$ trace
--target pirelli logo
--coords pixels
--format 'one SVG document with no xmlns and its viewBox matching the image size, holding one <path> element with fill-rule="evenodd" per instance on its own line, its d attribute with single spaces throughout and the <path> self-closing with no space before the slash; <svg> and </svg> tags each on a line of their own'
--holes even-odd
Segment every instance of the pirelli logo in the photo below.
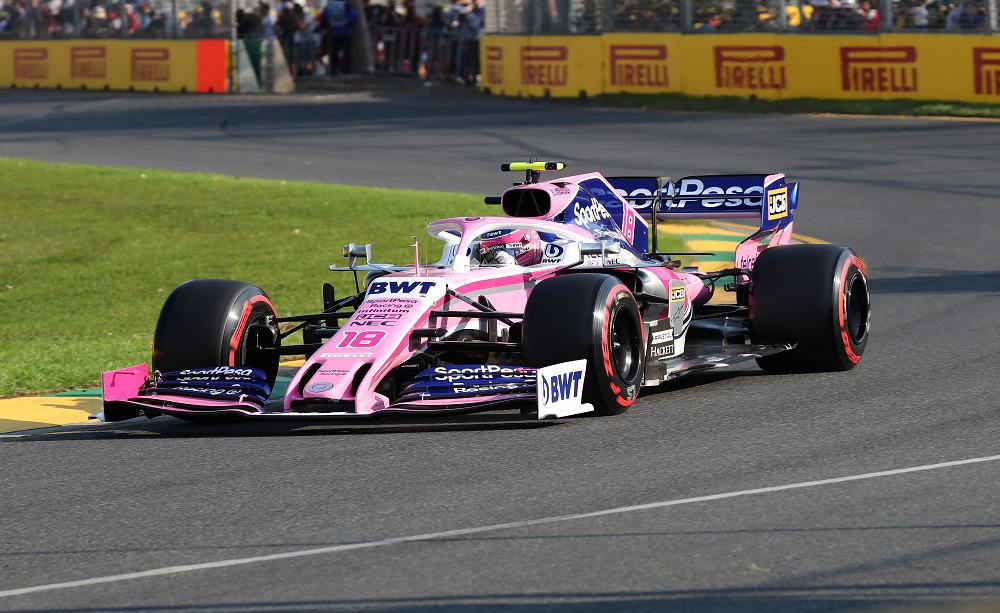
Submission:
<svg viewBox="0 0 1000 613">
<path fill-rule="evenodd" d="M 879 47 L 864 46 L 840 47 L 841 73 L 841 85 L 843 91 L 866 92 L 916 92 L 918 87 L 917 50 L 914 46 Z"/>
<path fill-rule="evenodd" d="M 521 81 L 523 85 L 554 86 L 565 86 L 568 81 L 568 48 L 564 46 L 523 46 L 521 50 Z"/>
<path fill-rule="evenodd" d="M 75 46 L 70 48 L 71 79 L 107 79 L 107 49 L 102 46 Z"/>
<path fill-rule="evenodd" d="M 15 80 L 44 80 L 48 78 L 48 49 L 44 48 L 23 48 L 14 50 L 13 61 L 13 75 Z"/>
<path fill-rule="evenodd" d="M 503 85 L 503 48 L 495 45 L 487 45 L 485 51 L 486 67 L 485 74 L 485 82 L 490 85 Z"/>
<path fill-rule="evenodd" d="M 767 45 L 763 46 L 714 46 L 715 74 L 715 83 L 717 88 L 726 89 L 757 90 L 784 90 L 787 86 L 787 79 L 784 47 L 780 45 Z"/>
<path fill-rule="evenodd" d="M 985 95 L 1000 96 L 1000 47 L 978 47 L 973 49 L 974 93 L 978 95 Z"/>
<path fill-rule="evenodd" d="M 609 45 L 610 80 L 612 85 L 621 86 L 660 88 L 669 87 L 669 76 L 667 60 L 668 50 L 666 45 Z"/>
<path fill-rule="evenodd" d="M 131 78 L 134 81 L 159 82 L 170 81 L 169 50 L 166 48 L 136 48 L 131 50 Z"/>
</svg>

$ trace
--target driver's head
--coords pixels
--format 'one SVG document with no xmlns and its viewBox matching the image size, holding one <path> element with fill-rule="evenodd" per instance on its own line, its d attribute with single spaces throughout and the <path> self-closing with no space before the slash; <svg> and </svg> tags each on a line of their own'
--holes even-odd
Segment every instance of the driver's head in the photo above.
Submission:
<svg viewBox="0 0 1000 613">
<path fill-rule="evenodd" d="M 478 260 L 485 265 L 514 265 L 529 266 L 539 264 L 542 259 L 543 249 L 542 242 L 537 232 L 533 230 L 499 230 L 485 233 L 480 240 Z"/>
</svg>

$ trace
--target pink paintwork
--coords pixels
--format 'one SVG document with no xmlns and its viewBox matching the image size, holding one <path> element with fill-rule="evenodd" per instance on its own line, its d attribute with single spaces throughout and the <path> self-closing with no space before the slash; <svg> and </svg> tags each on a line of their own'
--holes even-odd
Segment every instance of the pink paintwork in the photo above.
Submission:
<svg viewBox="0 0 1000 613">
<path fill-rule="evenodd" d="M 626 248 L 612 257 L 581 254 L 581 244 L 599 242 L 593 231 L 579 225 L 557 221 L 573 202 L 576 191 L 565 186 L 596 178 L 612 189 L 600 173 L 589 173 L 510 189 L 546 191 L 551 205 L 547 214 L 536 217 L 457 217 L 430 222 L 427 233 L 444 243 L 439 262 L 421 266 L 418 259 L 412 266 L 373 278 L 367 285 L 363 302 L 331 339 L 309 357 L 290 382 L 280 410 L 285 416 L 310 414 L 370 416 L 385 411 L 440 412 L 468 406 L 485 406 L 508 399 L 532 399 L 532 394 L 486 394 L 472 398 L 413 400 L 392 405 L 389 398 L 379 391 L 379 385 L 392 370 L 427 350 L 428 337 L 412 338 L 414 329 L 446 329 L 448 336 L 464 330 L 484 332 L 485 321 L 456 315 L 443 317 L 430 311 L 445 310 L 461 313 L 475 309 L 455 294 L 490 304 L 495 310 L 522 314 L 534 285 L 574 266 L 573 271 L 595 268 L 604 272 L 617 268 L 625 276 L 639 270 L 644 293 L 671 299 L 661 307 L 662 317 L 678 309 L 685 328 L 676 330 L 680 347 L 693 307 L 707 302 L 713 294 L 700 277 L 636 255 Z M 105 401 L 126 401 L 135 408 L 176 415 L 228 413 L 251 416 L 265 414 L 251 403 L 158 394 L 146 396 L 137 393 L 148 375 L 145 364 L 103 374 Z M 507 229 L 520 230 L 549 237 L 542 243 L 544 257 L 539 265 L 480 266 L 475 258 L 480 238 L 488 232 Z M 761 230 L 742 242 L 735 253 L 738 267 L 743 260 L 750 269 L 760 251 L 769 246 L 787 243 L 791 237 L 791 220 L 774 230 Z M 622 199 L 624 225 L 649 223 Z M 505 339 L 509 326 L 501 320 L 495 323 L 498 337 Z M 633 245 L 629 231 L 618 228 L 617 240 Z M 783 179 L 783 175 L 769 175 L 764 186 Z M 682 286 L 685 290 L 682 302 L 672 299 Z"/>
</svg>

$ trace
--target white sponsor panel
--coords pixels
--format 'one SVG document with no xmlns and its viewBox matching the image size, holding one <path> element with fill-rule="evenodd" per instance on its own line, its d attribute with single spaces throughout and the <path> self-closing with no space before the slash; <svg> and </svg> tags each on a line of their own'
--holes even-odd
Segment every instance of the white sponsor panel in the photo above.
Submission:
<svg viewBox="0 0 1000 613">
<path fill-rule="evenodd" d="M 587 360 L 582 359 L 537 369 L 537 389 L 538 419 L 558 418 L 585 413 L 595 410 L 592 404 L 582 402 L 583 389 L 586 372 Z"/>
</svg>

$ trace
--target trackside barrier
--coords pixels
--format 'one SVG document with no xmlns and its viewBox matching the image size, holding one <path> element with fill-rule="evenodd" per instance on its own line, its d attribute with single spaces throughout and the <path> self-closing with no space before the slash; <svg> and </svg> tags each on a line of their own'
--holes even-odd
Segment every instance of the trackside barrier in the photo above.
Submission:
<svg viewBox="0 0 1000 613">
<path fill-rule="evenodd" d="M 229 41 L 220 39 L 183 40 L 105 40 L 76 39 L 72 40 L 26 40 L 0 41 L 0 87 L 133 90 L 146 91 L 219 93 L 228 92 Z"/>
<path fill-rule="evenodd" d="M 484 35 L 481 42 L 482 88 L 502 95 L 570 97 L 608 93 L 682 93 L 692 95 L 754 96 L 762 98 L 923 99 L 1000 103 L 1000 35 L 888 34 L 865 36 L 752 34 L 692 35 L 669 33 L 609 33 L 599 35 L 551 36 Z"/>
</svg>

